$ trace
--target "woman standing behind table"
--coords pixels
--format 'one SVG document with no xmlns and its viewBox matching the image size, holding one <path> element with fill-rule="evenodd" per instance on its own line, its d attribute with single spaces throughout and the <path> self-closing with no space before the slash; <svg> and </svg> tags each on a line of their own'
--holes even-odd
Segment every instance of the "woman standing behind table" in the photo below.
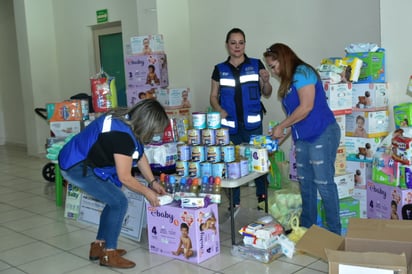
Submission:
<svg viewBox="0 0 412 274">
<path fill-rule="evenodd" d="M 340 129 L 327 103 L 322 83 L 318 74 L 314 68 L 300 59 L 289 46 L 279 43 L 271 45 L 264 54 L 265 59 L 273 74 L 280 78 L 280 85 L 278 91 L 278 96 L 281 100 L 288 117 L 282 121 L 272 130 L 272 138 L 282 141 L 287 136 L 291 129 L 292 136 L 296 147 L 296 155 L 297 171 L 302 197 L 302 204 L 301 225 L 307 228 L 316 223 L 317 217 L 317 190 L 320 194 L 326 211 L 326 221 L 329 230 L 337 234 L 341 234 L 341 226 L 339 212 L 339 203 L 337 187 L 334 181 L 335 169 L 334 165 L 340 138 Z"/>
<path fill-rule="evenodd" d="M 213 108 L 220 113 L 222 120 L 222 126 L 229 128 L 230 140 L 235 145 L 243 143 L 249 143 L 251 135 L 262 135 L 262 123 L 263 113 L 261 101 L 261 94 L 267 98 L 272 94 L 272 87 L 269 81 L 270 77 L 269 73 L 259 59 L 249 58 L 245 53 L 245 46 L 246 42 L 244 32 L 240 29 L 234 28 L 227 33 L 226 40 L 226 47 L 230 57 L 224 62 L 216 65 L 212 75 L 210 99 L 210 103 Z M 255 180 L 256 190 L 256 194 L 259 202 L 266 200 L 265 193 L 265 180 L 263 176 Z M 240 203 L 240 188 L 235 188 L 233 192 L 233 207 L 239 207 Z"/>
<path fill-rule="evenodd" d="M 122 257 L 127 252 L 123 249 L 117 249 L 117 243 L 128 206 L 128 200 L 121 188 L 123 185 L 135 192 L 143 194 L 147 200 L 153 206 L 159 206 L 158 194 L 166 194 L 165 190 L 156 180 L 151 170 L 143 149 L 144 144 L 150 142 L 155 133 L 163 132 L 169 122 L 166 113 L 158 101 L 150 99 L 139 101 L 132 109 L 117 109 L 99 117 L 73 138 L 63 147 L 59 154 L 59 164 L 61 168 L 63 177 L 71 183 L 105 204 L 104 208 L 100 216 L 100 221 L 96 239 L 90 246 L 89 260 L 100 260 L 100 265 L 118 268 L 134 268 L 135 263 Z M 136 164 L 145 180 L 149 182 L 149 188 L 139 182 L 131 173 L 132 168 Z"/>
</svg>

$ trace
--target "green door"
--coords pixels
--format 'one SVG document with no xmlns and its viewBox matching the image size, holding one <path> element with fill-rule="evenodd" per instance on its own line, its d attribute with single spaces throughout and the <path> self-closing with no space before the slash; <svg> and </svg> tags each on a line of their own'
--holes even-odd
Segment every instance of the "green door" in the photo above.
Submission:
<svg viewBox="0 0 412 274">
<path fill-rule="evenodd" d="M 115 34 L 99 35 L 100 55 L 101 66 L 106 73 L 111 76 L 115 77 L 116 88 L 117 92 L 118 105 L 121 106 L 126 107 L 127 103 L 125 83 L 124 62 L 123 51 L 122 37 L 122 33 L 113 33 Z"/>
</svg>

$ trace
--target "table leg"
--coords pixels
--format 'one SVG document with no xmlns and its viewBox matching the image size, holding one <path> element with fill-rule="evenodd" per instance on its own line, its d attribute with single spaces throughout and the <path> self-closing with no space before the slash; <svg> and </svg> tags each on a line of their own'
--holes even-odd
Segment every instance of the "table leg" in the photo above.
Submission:
<svg viewBox="0 0 412 274">
<path fill-rule="evenodd" d="M 62 206 L 63 202 L 63 181 L 58 163 L 56 163 L 55 166 L 55 183 L 56 201 L 56 206 Z"/>
<path fill-rule="evenodd" d="M 235 231 L 235 227 L 234 214 L 234 210 L 233 193 L 233 188 L 230 188 L 229 191 L 230 200 L 229 198 L 230 206 L 229 204 L 230 211 L 230 215 L 231 221 L 230 219 L 231 225 L 231 235 L 232 245 L 235 245 L 235 236 L 236 238 Z"/>
<path fill-rule="evenodd" d="M 267 179 L 267 176 L 265 176 L 264 184 L 264 188 L 265 196 L 266 198 L 264 202 L 265 202 L 265 213 L 268 213 L 268 198 L 269 200 L 268 195 L 268 183 L 269 183 Z"/>
</svg>

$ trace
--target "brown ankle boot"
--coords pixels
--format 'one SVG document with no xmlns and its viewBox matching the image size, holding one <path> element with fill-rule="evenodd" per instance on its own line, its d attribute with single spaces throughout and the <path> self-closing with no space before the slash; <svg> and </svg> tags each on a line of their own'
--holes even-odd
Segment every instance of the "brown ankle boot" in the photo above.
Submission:
<svg viewBox="0 0 412 274">
<path fill-rule="evenodd" d="M 98 243 L 93 242 L 90 244 L 89 259 L 90 260 L 97 260 L 102 256 L 104 248 L 105 248 L 105 244 L 104 242 Z M 125 255 L 127 252 L 126 250 L 122 249 L 116 249 L 116 250 L 120 257 L 121 256 Z"/>
<path fill-rule="evenodd" d="M 135 263 L 120 256 L 116 250 L 111 250 L 113 251 L 103 251 L 103 253 L 101 257 L 100 258 L 100 265 L 103 266 L 111 267 L 116 268 L 131 268 L 135 267 Z"/>
</svg>

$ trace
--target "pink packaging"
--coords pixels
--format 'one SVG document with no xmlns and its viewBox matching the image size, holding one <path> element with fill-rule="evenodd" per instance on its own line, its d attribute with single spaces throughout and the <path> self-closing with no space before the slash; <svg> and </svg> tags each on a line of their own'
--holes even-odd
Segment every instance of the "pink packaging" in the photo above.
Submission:
<svg viewBox="0 0 412 274">
<path fill-rule="evenodd" d="M 205 208 L 181 208 L 175 203 L 158 207 L 153 207 L 147 204 L 147 223 L 149 246 L 149 252 L 158 254 L 193 263 L 200 263 L 220 253 L 220 243 L 219 232 L 218 211 L 217 204 L 211 204 Z M 188 244 L 187 246 L 181 245 L 182 242 Z M 191 249 L 189 246 L 191 242 Z"/>
<path fill-rule="evenodd" d="M 366 186 L 367 192 L 367 217 L 375 219 L 391 219 L 408 220 L 412 220 L 412 189 L 402 189 L 398 187 L 381 184 L 372 181 L 368 181 Z"/>
</svg>

